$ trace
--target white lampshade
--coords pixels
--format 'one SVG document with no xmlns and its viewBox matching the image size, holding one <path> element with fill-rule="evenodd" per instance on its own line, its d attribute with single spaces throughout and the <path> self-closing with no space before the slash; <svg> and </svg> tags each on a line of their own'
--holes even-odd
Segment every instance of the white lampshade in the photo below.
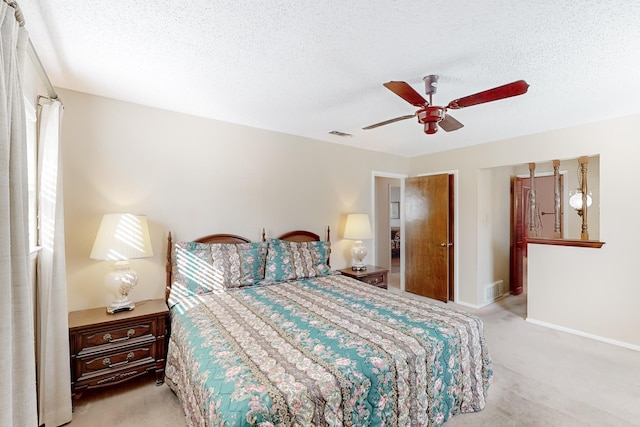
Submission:
<svg viewBox="0 0 640 427">
<path fill-rule="evenodd" d="M 119 213 L 115 214 L 107 214 L 103 216 L 90 256 L 91 259 L 100 260 L 124 260 L 149 257 L 153 256 L 147 224 L 146 216 L 126 213 Z"/>
<path fill-rule="evenodd" d="M 112 314 L 125 310 L 134 310 L 135 304 L 127 297 L 137 284 L 138 280 L 138 275 L 136 271 L 130 268 L 129 259 L 149 257 L 153 256 L 146 217 L 143 215 L 126 214 L 107 214 L 103 216 L 90 256 L 91 259 L 113 261 L 113 271 L 107 274 L 104 279 L 104 284 L 113 294 L 115 299 L 107 308 L 107 312 Z"/>
<path fill-rule="evenodd" d="M 361 240 L 372 239 L 372 231 L 368 214 L 348 214 L 345 227 L 344 236 L 342 236 L 346 239 L 355 240 Z"/>
</svg>

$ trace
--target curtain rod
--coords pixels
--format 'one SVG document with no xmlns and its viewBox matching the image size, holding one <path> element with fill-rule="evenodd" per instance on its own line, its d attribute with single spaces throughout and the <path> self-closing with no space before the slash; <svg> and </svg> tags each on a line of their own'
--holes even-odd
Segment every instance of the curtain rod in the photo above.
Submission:
<svg viewBox="0 0 640 427">
<path fill-rule="evenodd" d="M 30 39 L 29 39 L 27 48 L 27 52 L 33 63 L 46 88 L 49 98 L 54 99 L 58 99 L 58 96 L 38 55 Z"/>
<path fill-rule="evenodd" d="M 42 80 L 46 88 L 48 95 L 51 99 L 58 99 L 58 96 L 51 82 L 30 38 L 28 39 L 27 52 L 35 67 L 38 74 Z M 3 0 L 7 5 L 13 8 L 16 20 L 21 27 L 25 27 L 25 19 L 20 7 L 16 1 Z"/>
</svg>

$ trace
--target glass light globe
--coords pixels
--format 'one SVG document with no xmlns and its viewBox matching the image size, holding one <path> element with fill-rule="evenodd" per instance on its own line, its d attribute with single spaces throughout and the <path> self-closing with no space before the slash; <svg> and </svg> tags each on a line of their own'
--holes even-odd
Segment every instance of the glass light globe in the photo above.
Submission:
<svg viewBox="0 0 640 427">
<path fill-rule="evenodd" d="M 569 202 L 570 206 L 576 210 L 580 210 L 583 208 L 582 203 L 583 199 L 582 198 L 582 193 L 581 189 L 570 190 L 569 197 Z M 586 199 L 587 208 L 592 205 L 592 192 L 588 191 Z"/>
</svg>

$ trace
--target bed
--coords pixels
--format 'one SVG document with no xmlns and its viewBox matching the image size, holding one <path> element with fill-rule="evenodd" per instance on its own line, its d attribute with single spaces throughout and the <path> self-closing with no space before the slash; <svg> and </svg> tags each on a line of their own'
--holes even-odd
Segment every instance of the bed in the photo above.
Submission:
<svg viewBox="0 0 640 427">
<path fill-rule="evenodd" d="M 484 407 L 492 374 L 491 363 L 480 319 L 472 315 L 377 288 L 331 271 L 329 264 L 330 243 L 328 229 L 326 241 L 310 231 L 297 231 L 257 242 L 232 234 L 215 234 L 190 242 L 168 242 L 167 261 L 167 293 L 171 314 L 171 327 L 165 375 L 166 382 L 180 399 L 189 426 L 440 426 L 455 414 L 478 411 Z"/>
</svg>

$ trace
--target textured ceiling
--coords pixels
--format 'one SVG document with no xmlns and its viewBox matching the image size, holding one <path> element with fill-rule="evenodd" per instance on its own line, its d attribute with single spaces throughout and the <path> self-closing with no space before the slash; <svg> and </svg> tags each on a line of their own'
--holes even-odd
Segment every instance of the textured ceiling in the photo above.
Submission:
<svg viewBox="0 0 640 427">
<path fill-rule="evenodd" d="M 409 157 L 640 112 L 640 1 L 510 1 L 464 0 L 454 1 L 392 0 L 314 1 L 250 0 L 229 1 L 189 0 L 88 1 L 50 0 L 19 0 L 32 41 L 54 86 L 180 112 Z M 455 132 L 426 135 L 415 118 L 364 131 L 362 127 L 391 118 L 414 113 L 416 109 L 381 85 L 390 80 L 406 81 L 424 95 L 423 76 L 437 73 L 440 78 L 434 105 L 444 105 L 454 99 L 524 78 L 530 85 L 528 94 L 451 112 L 465 127 Z M 328 134 L 332 130 L 353 134 L 346 138 Z"/>
</svg>

